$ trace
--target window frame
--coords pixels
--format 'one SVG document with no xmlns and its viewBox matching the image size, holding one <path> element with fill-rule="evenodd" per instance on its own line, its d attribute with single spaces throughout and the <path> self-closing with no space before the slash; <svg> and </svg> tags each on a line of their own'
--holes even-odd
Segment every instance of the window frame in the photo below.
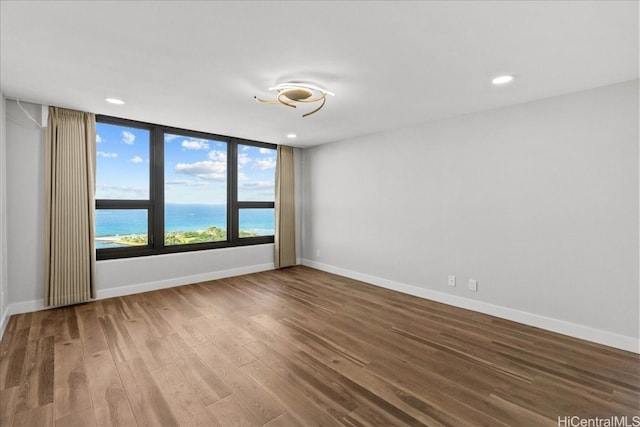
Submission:
<svg viewBox="0 0 640 427">
<path fill-rule="evenodd" d="M 149 149 L 149 199 L 95 199 L 95 209 L 147 209 L 147 230 L 148 244 L 144 246 L 137 246 L 96 249 L 96 260 L 104 260 L 156 255 L 233 247 L 274 243 L 274 235 L 239 238 L 239 209 L 255 208 L 262 209 L 275 209 L 275 201 L 237 201 L 238 189 L 238 146 L 243 145 L 276 150 L 277 144 L 268 143 L 233 137 L 143 122 L 103 115 L 96 115 L 96 123 L 100 123 L 148 130 L 150 134 Z M 222 241 L 164 246 L 165 211 L 164 206 L 164 134 L 171 134 L 219 141 L 227 144 L 227 241 Z"/>
</svg>

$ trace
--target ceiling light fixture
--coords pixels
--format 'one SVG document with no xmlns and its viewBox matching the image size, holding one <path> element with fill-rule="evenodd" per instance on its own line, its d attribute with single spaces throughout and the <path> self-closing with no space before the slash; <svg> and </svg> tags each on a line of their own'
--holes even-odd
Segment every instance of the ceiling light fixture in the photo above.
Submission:
<svg viewBox="0 0 640 427">
<path fill-rule="evenodd" d="M 294 139 L 298 136 L 294 133 L 290 133 L 286 135 L 288 137 L 286 138 L 293 139 Z"/>
<path fill-rule="evenodd" d="M 105 101 L 111 104 L 118 105 L 124 105 L 125 103 L 125 102 L 119 99 L 115 98 L 106 98 Z"/>
<path fill-rule="evenodd" d="M 492 79 L 492 84 L 495 85 L 504 85 L 513 81 L 514 77 L 511 75 L 501 75 Z"/>
<path fill-rule="evenodd" d="M 308 103 L 321 102 L 320 106 L 310 112 L 303 114 L 304 118 L 320 110 L 325 104 L 327 95 L 335 96 L 334 94 L 322 88 L 312 84 L 292 82 L 287 82 L 275 86 L 268 89 L 277 91 L 277 96 L 276 100 L 267 100 L 261 99 L 256 96 L 253 97 L 259 102 L 270 104 L 282 104 L 289 107 L 296 108 L 295 103 Z"/>
</svg>

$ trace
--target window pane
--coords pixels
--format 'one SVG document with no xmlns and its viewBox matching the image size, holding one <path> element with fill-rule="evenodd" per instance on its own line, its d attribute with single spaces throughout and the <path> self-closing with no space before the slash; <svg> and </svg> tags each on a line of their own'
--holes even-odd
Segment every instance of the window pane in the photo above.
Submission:
<svg viewBox="0 0 640 427">
<path fill-rule="evenodd" d="M 165 245 L 169 245 L 224 241 L 226 240 L 226 206 L 218 204 L 165 204 Z"/>
<path fill-rule="evenodd" d="M 164 142 L 165 154 L 164 172 L 165 178 L 164 186 L 165 194 L 165 244 L 170 245 L 222 241 L 226 240 L 227 218 L 227 144 L 223 142 L 179 135 L 165 134 Z"/>
<path fill-rule="evenodd" d="M 95 199 L 122 199 L 149 200 L 149 172 L 150 134 L 148 130 L 101 123 L 96 123 L 96 194 Z"/>
<path fill-rule="evenodd" d="M 148 214 L 146 209 L 96 209 L 96 221 L 95 243 L 96 249 L 147 245 L 148 241 L 147 231 L 148 229 Z"/>
<path fill-rule="evenodd" d="M 239 209 L 239 238 L 262 236 L 270 236 L 275 234 L 275 214 L 273 208 L 253 208 L 249 209 Z"/>
<path fill-rule="evenodd" d="M 276 150 L 272 149 L 255 147 L 246 145 L 238 145 L 238 201 L 275 201 L 275 182 Z"/>
</svg>

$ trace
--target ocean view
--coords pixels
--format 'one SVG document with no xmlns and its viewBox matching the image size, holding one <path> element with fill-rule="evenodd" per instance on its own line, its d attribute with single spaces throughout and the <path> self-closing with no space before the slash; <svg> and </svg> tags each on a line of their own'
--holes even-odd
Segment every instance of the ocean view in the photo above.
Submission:
<svg viewBox="0 0 640 427">
<path fill-rule="evenodd" d="M 165 204 L 165 232 L 203 231 L 211 227 L 226 229 L 226 205 L 184 204 Z M 99 239 L 120 236 L 126 236 L 138 234 L 142 235 L 147 233 L 147 211 L 140 209 L 127 210 L 113 209 L 96 210 L 96 239 L 96 248 L 121 247 L 121 244 L 114 244 L 108 240 Z M 240 214 L 240 229 L 258 235 L 273 235 L 275 229 L 273 209 L 241 209 Z"/>
</svg>

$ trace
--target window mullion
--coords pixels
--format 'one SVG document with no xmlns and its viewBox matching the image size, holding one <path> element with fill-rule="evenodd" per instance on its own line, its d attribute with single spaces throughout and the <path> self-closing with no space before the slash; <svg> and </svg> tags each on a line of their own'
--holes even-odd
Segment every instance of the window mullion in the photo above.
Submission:
<svg viewBox="0 0 640 427">
<path fill-rule="evenodd" d="M 149 209 L 153 204 L 148 200 L 129 200 L 107 199 L 97 199 L 96 202 L 96 209 Z"/>
<path fill-rule="evenodd" d="M 273 209 L 275 205 L 275 203 L 274 202 L 262 201 L 238 201 L 236 206 L 240 209 L 244 209 L 259 208 L 257 209 L 269 208 Z"/>
<path fill-rule="evenodd" d="M 164 216 L 165 212 L 164 205 L 164 132 L 160 127 L 155 126 L 152 131 L 152 160 L 151 171 L 152 183 L 151 187 L 153 204 L 154 204 L 152 225 L 153 247 L 156 251 L 164 248 L 164 236 L 165 232 L 164 228 Z"/>
<path fill-rule="evenodd" d="M 227 150 L 227 177 L 228 187 L 227 191 L 228 197 L 227 213 L 228 219 L 227 238 L 229 242 L 235 242 L 239 239 L 238 222 L 238 217 L 237 186 L 238 179 L 237 174 L 238 170 L 237 165 L 237 143 L 229 140 Z"/>
</svg>

